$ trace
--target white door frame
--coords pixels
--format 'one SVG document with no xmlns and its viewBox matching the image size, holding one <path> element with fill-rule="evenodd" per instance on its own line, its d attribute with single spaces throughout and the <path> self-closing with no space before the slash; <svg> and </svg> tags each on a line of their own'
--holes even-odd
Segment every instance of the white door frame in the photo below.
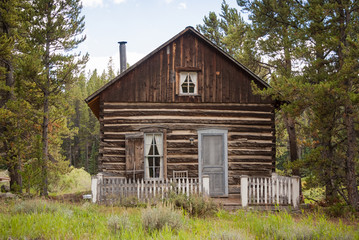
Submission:
<svg viewBox="0 0 359 240">
<path fill-rule="evenodd" d="M 201 129 L 203 130 L 198 130 L 198 162 L 199 170 L 198 168 L 199 173 L 199 177 L 202 183 L 202 137 L 205 135 L 210 135 L 208 136 L 215 135 L 222 135 L 223 137 L 224 151 L 223 155 L 224 165 L 224 178 L 225 176 L 224 182 L 225 186 L 224 187 L 224 193 L 223 197 L 227 197 L 228 195 L 228 139 L 228 130 L 220 129 Z"/>
</svg>

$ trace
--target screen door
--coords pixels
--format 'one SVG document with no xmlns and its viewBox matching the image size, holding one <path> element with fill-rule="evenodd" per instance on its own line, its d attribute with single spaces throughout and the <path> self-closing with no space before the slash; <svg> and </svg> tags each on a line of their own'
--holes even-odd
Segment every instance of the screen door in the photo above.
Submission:
<svg viewBox="0 0 359 240">
<path fill-rule="evenodd" d="M 209 175 L 209 190 L 210 196 L 214 197 L 219 196 L 223 196 L 227 195 L 227 178 L 226 180 L 227 172 L 227 163 L 226 142 L 226 134 L 219 133 L 213 132 L 215 130 L 211 130 L 210 132 L 201 134 L 200 142 L 201 148 L 201 165 L 201 176 L 205 175 Z"/>
</svg>

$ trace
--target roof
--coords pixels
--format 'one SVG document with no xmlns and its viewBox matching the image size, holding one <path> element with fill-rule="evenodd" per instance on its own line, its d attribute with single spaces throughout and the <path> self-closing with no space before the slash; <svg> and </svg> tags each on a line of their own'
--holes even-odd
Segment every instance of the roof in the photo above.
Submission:
<svg viewBox="0 0 359 240">
<path fill-rule="evenodd" d="M 126 75 L 138 66 L 144 62 L 152 56 L 170 44 L 181 36 L 188 32 L 192 32 L 198 37 L 214 48 L 250 75 L 257 81 L 262 84 L 266 87 L 270 87 L 265 81 L 255 74 L 250 70 L 239 62 L 208 39 L 196 30 L 193 27 L 189 26 L 169 40 L 156 49 L 136 63 L 127 69 L 119 75 L 107 83 L 88 97 L 84 101 L 90 105 L 91 105 L 98 101 L 97 96 L 98 98 L 99 94 L 121 78 Z"/>
</svg>

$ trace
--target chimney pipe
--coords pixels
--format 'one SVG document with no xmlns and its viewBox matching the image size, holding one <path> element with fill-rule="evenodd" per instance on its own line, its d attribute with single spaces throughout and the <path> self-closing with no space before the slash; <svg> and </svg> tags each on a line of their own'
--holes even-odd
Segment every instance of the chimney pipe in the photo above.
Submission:
<svg viewBox="0 0 359 240">
<path fill-rule="evenodd" d="M 120 63 L 120 73 L 124 72 L 125 71 L 127 67 L 126 50 L 126 43 L 128 42 L 124 41 L 122 41 L 117 43 L 119 43 Z"/>
</svg>

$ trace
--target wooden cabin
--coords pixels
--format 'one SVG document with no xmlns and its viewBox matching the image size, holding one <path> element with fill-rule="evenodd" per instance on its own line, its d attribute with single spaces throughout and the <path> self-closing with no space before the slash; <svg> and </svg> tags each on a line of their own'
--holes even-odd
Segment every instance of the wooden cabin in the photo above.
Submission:
<svg viewBox="0 0 359 240">
<path fill-rule="evenodd" d="M 210 197 L 228 197 L 240 194 L 240 175 L 271 176 L 275 166 L 275 103 L 269 98 L 265 99 L 252 93 L 251 81 L 261 88 L 268 88 L 269 85 L 244 66 L 207 39 L 192 27 L 188 27 L 178 34 L 88 97 L 86 101 L 100 122 L 101 136 L 99 162 L 99 170 L 104 173 L 115 174 L 122 177 L 140 179 L 159 179 L 179 177 L 201 178 L 204 174 L 209 176 Z"/>
</svg>

